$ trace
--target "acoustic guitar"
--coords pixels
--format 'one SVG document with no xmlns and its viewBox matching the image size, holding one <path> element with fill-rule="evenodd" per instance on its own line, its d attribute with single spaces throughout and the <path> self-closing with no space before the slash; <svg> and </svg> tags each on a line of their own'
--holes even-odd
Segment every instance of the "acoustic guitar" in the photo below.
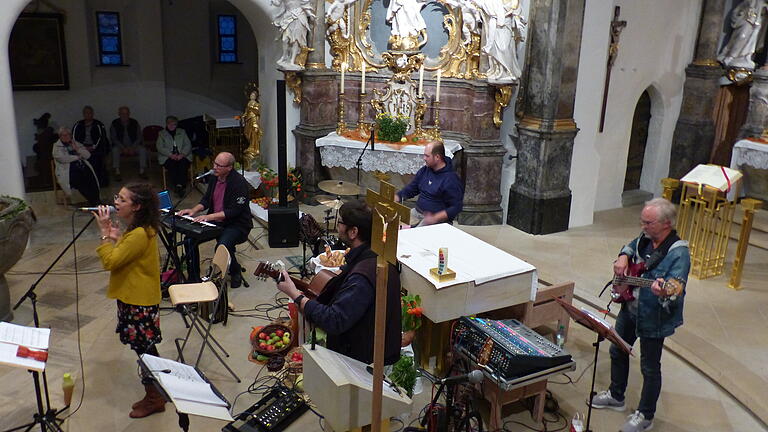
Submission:
<svg viewBox="0 0 768 432">
<path fill-rule="evenodd" d="M 656 279 L 651 279 L 639 277 L 645 270 L 645 263 L 630 263 L 628 269 L 628 275 L 624 276 L 614 276 L 612 283 L 612 287 L 611 298 L 614 303 L 622 303 L 636 300 L 632 292 L 632 287 L 650 288 Z M 683 292 L 684 284 L 680 281 L 671 277 L 662 284 L 663 295 L 660 297 L 660 301 L 673 301 Z"/>
<path fill-rule="evenodd" d="M 297 289 L 309 299 L 315 299 L 324 291 L 328 282 L 337 275 L 329 270 L 323 269 L 313 277 L 309 283 L 300 279 L 294 277 L 290 277 Z M 283 276 L 282 271 L 269 262 L 260 262 L 254 272 L 254 276 L 263 280 L 268 277 L 273 279 L 278 283 L 283 282 Z"/>
</svg>

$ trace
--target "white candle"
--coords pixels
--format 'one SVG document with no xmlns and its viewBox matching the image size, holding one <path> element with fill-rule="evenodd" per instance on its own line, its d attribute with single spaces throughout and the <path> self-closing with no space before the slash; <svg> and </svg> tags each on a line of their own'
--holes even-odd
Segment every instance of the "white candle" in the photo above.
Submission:
<svg viewBox="0 0 768 432">
<path fill-rule="evenodd" d="M 341 86 L 340 93 L 344 95 L 345 81 L 345 73 L 347 65 L 344 61 L 341 66 Z"/>
<path fill-rule="evenodd" d="M 438 69 L 437 75 L 436 90 L 436 102 L 439 102 L 440 100 L 440 93 L 441 73 L 441 69 Z"/>
<path fill-rule="evenodd" d="M 423 97 L 423 81 L 424 69 L 424 65 L 422 64 L 419 71 L 419 76 L 418 95 L 419 97 Z"/>
<path fill-rule="evenodd" d="M 362 70 L 361 68 L 362 76 L 361 91 L 364 95 L 365 92 L 366 94 L 365 85 L 366 64 L 364 60 L 362 63 Z"/>
</svg>

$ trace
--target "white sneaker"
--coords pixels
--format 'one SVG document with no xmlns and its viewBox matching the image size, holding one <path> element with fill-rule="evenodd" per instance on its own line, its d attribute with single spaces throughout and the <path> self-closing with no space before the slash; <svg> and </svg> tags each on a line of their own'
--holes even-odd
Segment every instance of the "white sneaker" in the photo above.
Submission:
<svg viewBox="0 0 768 432">
<path fill-rule="evenodd" d="M 653 420 L 646 420 L 644 416 L 641 412 L 635 411 L 633 414 L 629 415 L 627 421 L 620 430 L 620 432 L 639 432 L 648 431 L 653 428 Z"/>
<path fill-rule="evenodd" d="M 596 409 L 601 409 L 606 408 L 622 412 L 625 410 L 625 401 L 619 401 L 612 396 L 609 389 L 596 394 L 593 398 L 591 406 Z M 587 405 L 590 406 L 589 400 L 587 400 Z"/>
</svg>

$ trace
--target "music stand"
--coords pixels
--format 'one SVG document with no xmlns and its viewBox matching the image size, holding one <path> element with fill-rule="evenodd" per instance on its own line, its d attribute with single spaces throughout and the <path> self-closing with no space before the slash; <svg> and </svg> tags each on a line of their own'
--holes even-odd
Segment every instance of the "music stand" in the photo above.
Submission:
<svg viewBox="0 0 768 432">
<path fill-rule="evenodd" d="M 592 407 L 592 401 L 595 394 L 595 382 L 599 350 L 600 343 L 606 339 L 612 342 L 628 355 L 633 355 L 631 346 L 626 343 L 618 334 L 612 326 L 597 316 L 586 310 L 581 310 L 559 298 L 553 298 L 568 314 L 573 320 L 596 333 L 597 337 L 595 342 L 592 344 L 595 348 L 594 360 L 591 387 L 588 406 L 588 414 L 585 432 L 592 432 L 590 426 Z"/>
</svg>

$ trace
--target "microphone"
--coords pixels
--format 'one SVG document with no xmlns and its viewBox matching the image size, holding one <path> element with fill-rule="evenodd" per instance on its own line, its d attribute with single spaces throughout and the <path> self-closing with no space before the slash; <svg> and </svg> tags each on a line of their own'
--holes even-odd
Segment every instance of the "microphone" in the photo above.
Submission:
<svg viewBox="0 0 768 432">
<path fill-rule="evenodd" d="M 457 384 L 467 382 L 475 384 L 481 382 L 483 378 L 483 373 L 479 370 L 475 370 L 469 373 L 445 378 L 439 381 L 442 384 Z"/>
<path fill-rule="evenodd" d="M 87 212 L 98 212 L 99 208 L 97 207 L 81 207 L 77 209 L 78 211 Z M 107 206 L 109 213 L 113 213 L 117 211 L 115 207 L 110 205 L 111 206 Z"/>
<path fill-rule="evenodd" d="M 214 170 L 212 169 L 208 171 L 195 177 L 195 181 L 197 181 L 206 177 L 214 173 Z"/>
</svg>

